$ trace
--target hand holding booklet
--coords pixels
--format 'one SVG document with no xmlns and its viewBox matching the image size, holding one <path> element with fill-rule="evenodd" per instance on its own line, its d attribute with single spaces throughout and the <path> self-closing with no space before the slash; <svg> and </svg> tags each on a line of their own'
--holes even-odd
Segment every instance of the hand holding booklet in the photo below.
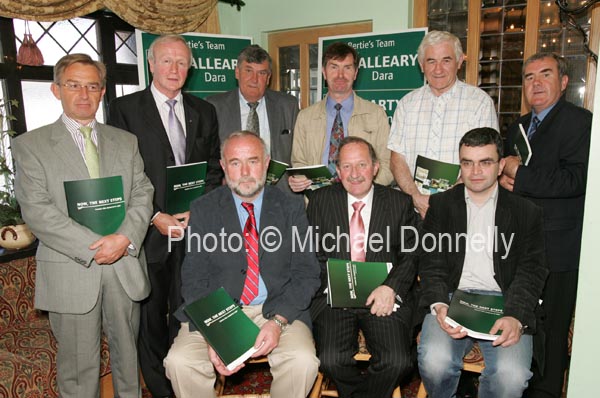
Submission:
<svg viewBox="0 0 600 398">
<path fill-rule="evenodd" d="M 495 340 L 502 331 L 495 335 L 488 334 L 495 322 L 503 316 L 504 302 L 504 297 L 501 295 L 487 295 L 472 293 L 460 290 L 456 290 L 452 297 L 445 322 L 454 327 L 461 326 L 467 333 L 471 337 L 486 340 Z"/>
<path fill-rule="evenodd" d="M 258 326 L 248 317 L 223 288 L 219 288 L 208 295 L 186 305 L 183 310 L 208 343 L 216 352 L 230 371 L 242 364 L 258 350 L 254 345 L 259 332 Z"/>
<path fill-rule="evenodd" d="M 338 307 L 357 308 L 366 308 L 366 301 L 371 292 L 382 284 L 386 279 L 392 267 L 392 263 L 376 262 L 363 262 L 335 259 L 330 258 L 327 262 L 327 276 L 328 280 L 327 297 L 327 303 L 334 308 Z"/>
<path fill-rule="evenodd" d="M 312 166 L 307 166 L 288 168 L 287 171 L 289 175 L 303 175 L 307 178 L 311 180 L 312 182 L 308 189 L 315 190 L 324 186 L 331 185 L 333 176 L 329 169 L 326 165 L 316 165 Z"/>
</svg>

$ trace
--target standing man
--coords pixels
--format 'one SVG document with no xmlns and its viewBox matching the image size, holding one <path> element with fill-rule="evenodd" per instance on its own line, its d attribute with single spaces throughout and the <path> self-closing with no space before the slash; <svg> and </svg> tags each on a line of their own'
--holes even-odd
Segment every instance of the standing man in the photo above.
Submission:
<svg viewBox="0 0 600 398">
<path fill-rule="evenodd" d="M 545 261 L 541 209 L 532 203 L 498 186 L 497 180 L 504 166 L 502 137 L 492 128 L 478 128 L 468 132 L 460 141 L 459 157 L 463 184 L 459 184 L 446 192 L 433 195 L 430 200 L 431 206 L 423 223 L 423 253 L 418 267 L 422 287 L 421 305 L 430 309 L 423 323 L 418 353 L 419 370 L 429 397 L 436 398 L 455 397 L 464 358 L 477 340 L 484 357 L 485 367 L 479 380 L 479 397 L 492 398 L 520 398 L 532 374 L 530 370 L 532 359 L 532 335 L 536 327 L 535 310 L 548 272 Z M 451 296 L 457 289 L 491 295 L 502 295 L 504 299 L 504 315 L 495 322 L 489 333 L 502 332 L 495 341 L 472 338 L 459 326 L 453 328 L 445 322 Z M 428 240 L 425 248 L 426 236 L 433 237 L 434 241 Z"/>
<path fill-rule="evenodd" d="M 272 397 L 306 398 L 317 376 L 319 362 L 315 354 L 308 308 L 312 297 L 319 285 L 319 266 L 314 253 L 295 246 L 294 235 L 306 237 L 308 225 L 301 197 L 292 197 L 271 186 L 264 187 L 269 160 L 264 141 L 252 132 L 242 131 L 233 133 L 223 141 L 221 163 L 228 184 L 192 202 L 188 236 L 215 237 L 219 242 L 209 249 L 194 245 L 199 239 L 192 239 L 182 268 L 184 302 L 187 304 L 223 286 L 238 304 L 243 304 L 243 311 L 261 328 L 254 347 L 260 348 L 253 356 L 268 355 L 273 377 L 270 392 Z M 180 310 L 177 315 L 183 323 L 165 361 L 165 368 L 178 398 L 214 397 L 215 371 L 228 376 L 244 366 L 229 372 L 218 356 Z M 243 242 L 246 244 L 230 246 L 227 242 Z"/>
<path fill-rule="evenodd" d="M 291 165 L 292 136 L 293 128 L 299 111 L 298 100 L 294 97 L 288 94 L 267 89 L 272 72 L 272 61 L 270 55 L 258 45 L 250 45 L 241 51 L 238 57 L 235 73 L 239 88 L 223 93 L 207 97 L 207 101 L 215 106 L 219 123 L 219 135 L 222 142 L 230 133 L 244 129 L 258 134 L 264 141 L 271 158 Z M 287 182 L 282 178 L 279 183 L 281 187 L 287 186 Z"/>
<path fill-rule="evenodd" d="M 322 284 L 318 294 L 313 300 L 311 311 L 313 318 L 315 338 L 322 369 L 332 377 L 341 397 L 390 397 L 400 381 L 411 369 L 412 321 L 414 302 L 411 290 L 416 279 L 416 256 L 407 249 L 415 247 L 415 235 L 403 230 L 404 226 L 415 227 L 418 219 L 409 196 L 392 188 L 372 183 L 380 167 L 373 146 L 362 138 L 350 136 L 340 142 L 337 170 L 341 183 L 319 189 L 311 197 L 307 210 L 310 223 L 317 230 L 320 241 L 316 242 L 321 269 Z M 332 308 L 326 304 L 327 295 L 323 293 L 327 285 L 326 263 L 329 258 L 374 262 L 391 262 L 393 267 L 385 281 L 370 294 L 364 308 Z M 357 350 L 358 329 L 363 331 L 371 357 L 367 373 L 361 372 L 353 358 Z M 337 236 L 342 234 L 350 238 L 346 240 L 340 240 L 333 246 L 327 236 Z"/>
<path fill-rule="evenodd" d="M 565 101 L 564 94 L 568 81 L 566 60 L 552 53 L 539 53 L 530 57 L 523 66 L 523 91 L 533 111 L 520 118 L 510 127 L 507 139 L 507 153 L 515 154 L 513 146 L 521 124 L 529 137 L 532 155 L 528 166 L 521 165 L 517 156 L 508 156 L 505 160 L 506 164 L 500 183 L 507 189 L 524 196 L 543 208 L 546 245 L 546 256 L 550 272 L 542 297 L 545 320 L 542 330 L 545 334 L 545 365 L 534 362 L 533 375 L 526 397 L 561 397 L 565 369 L 568 364 L 568 332 L 573 314 L 576 297 L 590 139 L 592 114 L 588 111 Z"/>
<path fill-rule="evenodd" d="M 173 242 L 169 248 L 168 241 L 169 227 L 187 225 L 189 213 L 173 214 L 166 213 L 166 167 L 203 161 L 208 163 L 206 183 L 207 191 L 221 184 L 222 173 L 219 167 L 219 142 L 216 113 L 212 105 L 194 96 L 181 92 L 191 63 L 191 52 L 182 36 L 168 35 L 157 38 L 151 45 L 148 51 L 149 68 L 153 76 L 152 84 L 145 90 L 115 99 L 110 105 L 109 124 L 131 132 L 137 136 L 141 155 L 144 161 L 145 171 L 155 188 L 153 216 L 144 245 L 146 250 L 150 281 L 152 289 L 149 297 L 142 304 L 139 350 L 141 367 L 145 382 L 154 397 L 166 397 L 172 394 L 170 383 L 164 373 L 163 360 L 180 326 L 173 314 L 181 303 L 181 284 L 180 269 L 185 250 L 183 242 Z M 174 229 L 174 237 L 179 237 L 180 229 Z"/>
<path fill-rule="evenodd" d="M 400 100 L 394 114 L 388 147 L 391 151 L 391 168 L 395 179 L 401 190 L 412 196 L 415 208 L 423 218 L 428 208 L 429 196 L 420 193 L 414 181 L 415 164 L 418 155 L 449 163 L 458 164 L 458 142 L 467 131 L 479 127 L 490 127 L 498 130 L 498 121 L 493 101 L 482 89 L 464 83 L 456 78 L 464 59 L 461 43 L 457 37 L 448 32 L 440 31 L 430 31 L 423 39 L 418 49 L 418 60 L 428 84 L 408 94 Z"/>
<path fill-rule="evenodd" d="M 328 87 L 327 98 L 301 111 L 296 122 L 292 152 L 292 167 L 309 166 L 321 164 L 328 165 L 332 174 L 336 173 L 336 163 L 340 140 L 348 136 L 358 136 L 372 144 L 380 162 L 379 173 L 374 181 L 382 185 L 388 185 L 394 180 L 389 168 L 390 153 L 386 146 L 389 135 L 389 123 L 383 108 L 356 95 L 352 88 L 358 73 L 359 56 L 354 48 L 342 42 L 336 42 L 327 47 L 323 55 L 322 64 L 322 73 Z M 288 180 L 292 191 L 301 192 L 310 186 L 310 180 L 303 176 L 291 176 Z"/>
<path fill-rule="evenodd" d="M 104 65 L 85 54 L 71 54 L 60 58 L 54 69 L 54 81 L 50 90 L 61 102 L 64 114 L 54 123 L 26 133 L 13 140 L 12 149 L 16 164 L 15 190 L 25 220 L 39 241 L 36 257 L 37 269 L 35 296 L 36 308 L 48 311 L 53 333 L 58 343 L 57 366 L 57 383 L 61 397 L 99 397 L 100 340 L 102 329 L 108 337 L 114 381 L 115 396 L 136 398 L 141 396 L 136 345 L 139 323 L 139 304 L 150 292 L 142 244 L 151 215 L 153 187 L 145 175 L 135 136 L 120 130 L 98 123 L 94 117 L 105 92 L 106 70 Z M 126 209 L 125 217 L 117 231 L 102 237 L 69 217 L 63 182 L 68 181 L 121 175 Z"/>
</svg>

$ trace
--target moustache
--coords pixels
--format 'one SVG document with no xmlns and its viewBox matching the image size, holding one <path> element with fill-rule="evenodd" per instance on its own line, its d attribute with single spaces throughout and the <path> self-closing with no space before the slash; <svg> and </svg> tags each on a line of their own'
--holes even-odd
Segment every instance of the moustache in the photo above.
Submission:
<svg viewBox="0 0 600 398">
<path fill-rule="evenodd" d="M 365 181 L 365 177 L 361 176 L 357 177 L 351 177 L 351 176 L 346 179 L 346 180 L 351 183 L 358 182 L 363 182 Z"/>
</svg>

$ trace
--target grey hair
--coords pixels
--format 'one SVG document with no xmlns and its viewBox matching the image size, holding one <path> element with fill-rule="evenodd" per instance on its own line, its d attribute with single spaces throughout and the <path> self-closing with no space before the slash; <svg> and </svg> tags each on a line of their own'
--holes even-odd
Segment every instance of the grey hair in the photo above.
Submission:
<svg viewBox="0 0 600 398">
<path fill-rule="evenodd" d="M 421 42 L 418 48 L 418 62 L 422 65 L 424 61 L 425 52 L 428 47 L 442 43 L 447 42 L 453 46 L 457 62 L 463 54 L 463 50 L 460 41 L 456 36 L 449 32 L 445 31 L 435 31 L 435 30 L 427 33 Z"/>
</svg>

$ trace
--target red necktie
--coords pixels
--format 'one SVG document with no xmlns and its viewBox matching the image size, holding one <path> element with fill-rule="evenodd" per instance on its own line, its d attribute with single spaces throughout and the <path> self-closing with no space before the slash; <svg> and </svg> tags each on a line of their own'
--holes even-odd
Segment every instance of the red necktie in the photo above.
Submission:
<svg viewBox="0 0 600 398">
<path fill-rule="evenodd" d="M 350 221 L 351 260 L 363 262 L 365 261 L 365 255 L 364 246 L 366 238 L 365 233 L 365 229 L 362 217 L 360 213 L 365 205 L 362 201 L 357 201 L 352 204 L 354 211 Z"/>
<path fill-rule="evenodd" d="M 254 211 L 254 205 L 251 203 L 243 202 L 242 205 L 249 214 L 243 231 L 245 247 L 247 255 L 248 269 L 247 268 L 246 278 L 242 294 L 241 299 L 244 304 L 249 305 L 258 294 L 259 277 L 258 246 L 258 235 Z"/>
</svg>

